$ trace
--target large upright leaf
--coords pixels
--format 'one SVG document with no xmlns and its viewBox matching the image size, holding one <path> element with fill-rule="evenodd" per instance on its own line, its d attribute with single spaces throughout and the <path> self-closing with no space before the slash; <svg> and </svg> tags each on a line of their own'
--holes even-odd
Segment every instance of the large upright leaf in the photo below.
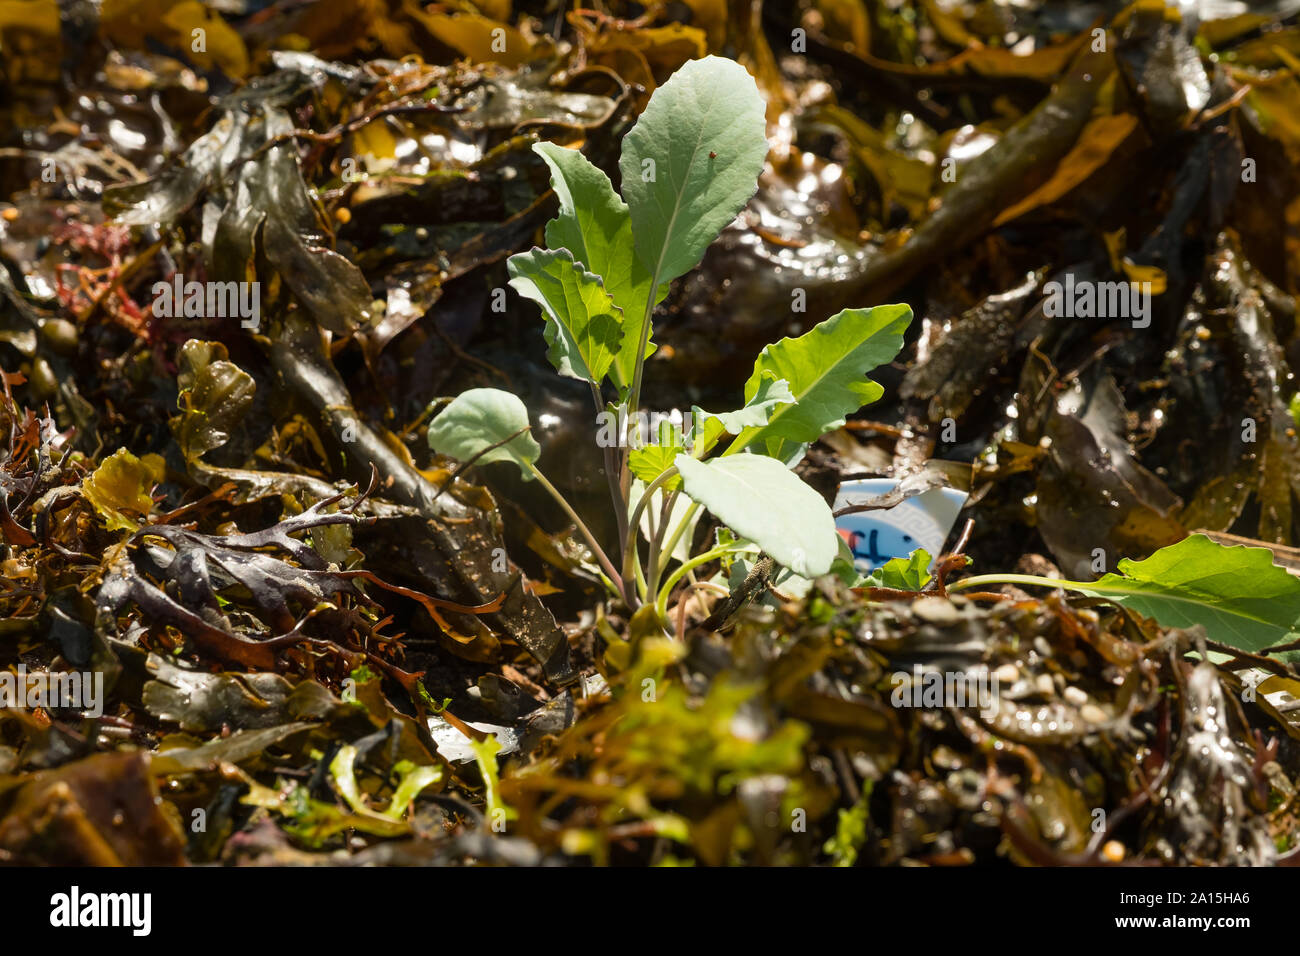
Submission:
<svg viewBox="0 0 1300 956">
<path fill-rule="evenodd" d="M 510 284 L 517 292 L 541 305 L 546 319 L 545 338 L 549 346 L 548 357 L 560 374 L 599 384 L 609 370 L 624 340 L 618 308 L 599 277 L 583 269 L 568 248 L 545 250 L 535 249 L 511 256 L 507 264 Z"/>
<path fill-rule="evenodd" d="M 741 65 L 723 58 L 712 56 L 686 63 L 663 85 L 656 90 L 634 128 L 624 137 L 620 162 L 622 195 L 629 207 L 637 253 L 651 275 L 664 282 L 688 272 L 699 262 L 708 246 L 754 195 L 767 151 L 764 101 L 752 77 Z"/>
<path fill-rule="evenodd" d="M 700 462 L 683 453 L 676 458 L 686 494 L 711 512 L 741 537 L 753 540 L 779 563 L 806 577 L 816 577 L 828 572 L 838 552 L 838 537 L 832 512 L 820 495 L 777 460 L 763 456 L 746 454 Z"/>
<path fill-rule="evenodd" d="M 462 393 L 435 417 L 428 429 L 428 444 L 433 451 L 464 461 L 475 459 L 476 464 L 510 460 L 518 465 L 525 479 L 532 479 L 531 467 L 540 455 L 540 446 L 526 429 L 529 424 L 527 409 L 517 396 L 499 389 L 475 388 Z"/>
<path fill-rule="evenodd" d="M 913 318 L 911 308 L 903 304 L 843 310 L 797 338 L 786 338 L 763 349 L 745 386 L 746 400 L 752 400 L 770 377 L 786 380 L 796 402 L 775 406 L 767 424 L 745 429 L 731 446 L 737 450 L 762 439 L 769 453 L 780 458 L 783 446 L 812 441 L 828 431 L 843 425 L 848 415 L 883 395 L 882 387 L 866 377 L 869 372 L 894 358 L 902 345 L 904 333 Z"/>
<path fill-rule="evenodd" d="M 559 214 L 547 224 L 545 231 L 547 245 L 552 249 L 567 248 L 586 270 L 601 277 L 608 292 L 622 312 L 624 344 L 639 341 L 652 281 L 650 274 L 636 255 L 628 207 L 615 191 L 604 172 L 592 164 L 578 151 L 547 142 L 533 144 L 533 149 L 547 164 L 551 172 L 551 183 L 560 203 Z M 629 344 L 616 357 L 611 376 L 620 387 L 631 383 L 635 370 L 635 348 Z M 669 288 L 662 283 L 654 301 L 660 301 Z M 648 343 L 645 356 L 654 352 L 654 346 Z"/>
<path fill-rule="evenodd" d="M 1225 547 L 1198 533 L 1157 551 L 1144 561 L 1120 560 L 1119 574 L 1109 573 L 1096 582 L 1064 582 L 1067 587 L 1087 595 L 1104 598 L 1154 618 L 1165 627 L 1203 626 L 1211 639 L 1251 653 L 1294 639 L 1296 623 L 1300 620 L 1300 580 L 1274 564 L 1270 550 L 1244 546 Z"/>
</svg>

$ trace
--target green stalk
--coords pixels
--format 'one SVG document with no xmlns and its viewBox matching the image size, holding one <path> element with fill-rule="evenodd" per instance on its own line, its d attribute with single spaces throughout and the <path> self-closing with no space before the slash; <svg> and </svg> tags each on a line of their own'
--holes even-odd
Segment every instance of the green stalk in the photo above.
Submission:
<svg viewBox="0 0 1300 956">
<path fill-rule="evenodd" d="M 661 565 L 665 563 L 661 550 L 676 502 L 681 494 L 680 489 L 670 493 L 664 492 L 664 502 L 662 507 L 658 525 L 654 528 L 649 547 L 650 551 L 647 575 L 647 580 L 658 581 Z"/>
<path fill-rule="evenodd" d="M 645 309 L 636 354 L 635 370 L 627 405 L 629 420 L 633 418 L 639 408 L 645 361 L 645 352 L 649 339 L 661 268 L 661 261 L 655 267 Z M 630 498 L 631 475 L 628 463 L 631 446 L 624 433 L 622 453 L 619 457 L 620 464 L 618 478 L 622 513 L 626 515 Z M 639 518 L 628 523 L 624 552 L 629 554 L 636 551 Z"/>
<path fill-rule="evenodd" d="M 639 408 L 645 361 L 645 352 L 651 331 L 652 317 L 655 306 L 655 296 L 658 289 L 662 266 L 662 253 L 660 261 L 656 263 L 651 283 L 636 353 L 636 363 L 633 382 L 629 397 L 628 410 L 631 417 Z"/>
<path fill-rule="evenodd" d="M 701 507 L 698 502 L 692 502 L 691 506 L 685 514 L 659 552 L 656 573 L 647 583 L 651 591 L 657 590 L 658 584 L 658 576 L 666 567 L 677 544 L 697 512 Z"/>
<path fill-rule="evenodd" d="M 526 462 L 527 466 L 534 476 L 557 502 L 577 528 L 590 548 L 604 571 L 621 595 L 626 593 L 622 576 L 618 572 L 590 530 L 563 496 L 532 462 Z"/>
<path fill-rule="evenodd" d="M 644 576 L 640 562 L 634 562 L 634 575 L 637 592 L 638 601 L 643 604 L 649 598 L 649 593 L 647 589 L 646 580 Z"/>
<path fill-rule="evenodd" d="M 658 593 L 656 601 L 656 610 L 661 622 L 667 617 L 667 600 L 678 581 L 693 569 L 718 558 L 734 550 L 734 544 L 720 545 L 693 558 L 679 566 L 667 580 Z"/>
<path fill-rule="evenodd" d="M 1097 589 L 1095 584 L 1020 574 L 995 574 L 976 575 L 946 586 L 947 592 L 958 591 L 998 584 L 1026 585 L 1043 587 L 1072 589 L 1081 586 L 1091 589 Z"/>
<path fill-rule="evenodd" d="M 641 518 L 654 493 L 678 474 L 678 469 L 674 465 L 664 471 L 646 487 L 628 522 L 629 532 L 627 545 L 624 550 L 623 575 L 625 579 L 632 576 L 632 569 L 636 563 L 636 558 Z"/>
<path fill-rule="evenodd" d="M 602 448 L 607 480 L 615 512 L 618 536 L 618 546 L 620 553 L 626 549 L 628 532 L 626 503 L 622 500 L 621 481 L 622 457 L 616 449 Z M 602 398 L 598 385 L 590 381 L 595 409 L 598 416 L 604 409 Z"/>
<path fill-rule="evenodd" d="M 648 596 L 646 589 L 646 582 L 639 560 L 639 541 L 640 523 L 643 513 L 657 490 L 678 474 L 678 469 L 674 466 L 663 472 L 647 486 L 628 522 L 629 533 L 624 547 L 622 576 L 625 581 L 637 580 L 642 597 Z M 630 604 L 631 609 L 636 610 L 636 605 Z"/>
</svg>

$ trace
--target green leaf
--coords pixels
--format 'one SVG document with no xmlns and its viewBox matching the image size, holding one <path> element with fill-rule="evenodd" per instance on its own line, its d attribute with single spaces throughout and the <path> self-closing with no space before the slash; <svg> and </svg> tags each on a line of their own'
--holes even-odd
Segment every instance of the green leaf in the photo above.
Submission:
<svg viewBox="0 0 1300 956">
<path fill-rule="evenodd" d="M 743 409 L 727 413 L 720 413 L 711 417 L 716 418 L 730 434 L 739 434 L 747 427 L 756 427 L 766 424 L 780 405 L 791 404 L 796 400 L 790 389 L 789 382 L 778 378 L 768 370 L 761 373 L 761 380 L 753 394 L 749 396 Z"/>
<path fill-rule="evenodd" d="M 1066 582 L 1067 586 L 1086 595 L 1104 598 L 1156 619 L 1162 626 L 1183 628 L 1203 624 L 1210 639 L 1253 653 L 1295 639 L 1295 627 L 1300 618 L 1300 580 L 1274 564 L 1269 549 L 1244 546 L 1222 546 L 1203 535 L 1192 535 L 1140 561 L 1120 560 L 1119 574 L 1109 573 L 1096 582 Z"/>
<path fill-rule="evenodd" d="M 836 575 L 845 587 L 859 587 L 865 585 L 866 577 L 858 569 L 855 562 L 855 557 L 843 535 L 838 535 L 838 554 L 832 564 L 831 572 Z"/>
<path fill-rule="evenodd" d="M 520 294 L 538 303 L 546 316 L 545 338 L 549 346 L 548 358 L 561 375 L 589 381 L 598 385 L 608 372 L 623 341 L 623 332 L 618 308 L 599 277 L 583 269 L 568 249 L 543 250 L 534 249 L 511 256 L 507 264 L 510 285 Z"/>
<path fill-rule="evenodd" d="M 792 403 L 795 399 L 786 380 L 777 378 L 771 371 L 763 371 L 759 385 L 754 394 L 741 409 L 732 412 L 713 414 L 694 405 L 692 414 L 695 430 L 692 450 L 696 458 L 701 458 L 725 432 L 737 436 L 748 427 L 758 427 L 767 424 L 778 405 Z"/>
<path fill-rule="evenodd" d="M 629 454 L 629 467 L 635 476 L 648 483 L 653 481 L 673 464 L 677 455 L 685 451 L 684 437 L 678 423 L 672 420 L 656 420 L 652 417 L 648 423 L 649 427 L 645 438 L 648 444 L 632 449 Z M 674 477 L 663 485 L 669 491 L 681 489 L 680 477 Z"/>
<path fill-rule="evenodd" d="M 358 754 L 355 745 L 343 745 L 329 765 L 329 769 L 337 790 L 355 814 L 375 822 L 379 832 L 386 832 L 383 826 L 384 821 L 399 825 L 408 806 L 423 789 L 442 779 L 442 769 L 436 766 L 417 766 L 403 760 L 395 769 L 400 771 L 401 779 L 387 810 L 375 811 L 367 805 L 355 776 L 355 761 Z M 404 832 L 404 827 L 396 827 L 393 832 Z"/>
<path fill-rule="evenodd" d="M 540 446 L 526 429 L 529 425 L 527 409 L 517 396 L 498 389 L 478 388 L 466 391 L 453 400 L 431 423 L 428 430 L 428 442 L 432 451 L 463 461 L 477 457 L 475 463 L 480 464 L 502 461 L 511 461 L 518 465 L 526 480 L 532 479 L 531 466 L 540 455 Z M 506 443 L 495 448 L 491 447 L 501 442 Z"/>
<path fill-rule="evenodd" d="M 493 734 L 487 734 L 483 740 L 469 740 L 484 786 L 484 796 L 486 815 L 494 825 L 505 821 L 519 819 L 517 811 L 505 804 L 500 795 L 500 780 L 498 770 L 497 756 L 502 748 L 500 743 Z"/>
<path fill-rule="evenodd" d="M 634 128 L 624 137 L 620 162 L 623 197 L 628 204 L 637 254 L 652 276 L 664 283 L 693 269 L 716 236 L 742 210 L 755 191 L 767 152 L 765 104 L 751 75 L 738 63 L 711 55 L 685 64 L 656 90 Z"/>
<path fill-rule="evenodd" d="M 864 783 L 859 799 L 853 807 L 839 810 L 836 833 L 823 844 L 823 851 L 831 856 L 833 865 L 839 867 L 850 867 L 856 864 L 861 848 L 866 845 L 870 820 L 870 802 L 874 781 L 868 779 Z"/>
<path fill-rule="evenodd" d="M 147 454 L 139 459 L 124 447 L 102 461 L 92 474 L 83 479 L 81 492 L 105 521 L 109 531 L 125 530 L 134 532 L 141 524 L 130 515 L 148 516 L 154 505 L 150 490 L 165 478 L 165 465 L 162 457 L 156 454 Z"/>
<path fill-rule="evenodd" d="M 932 562 L 932 557 L 924 548 L 915 550 L 908 558 L 893 558 L 867 576 L 860 586 L 869 587 L 879 587 L 909 591 L 920 591 L 930 579 L 929 567 Z"/>
<path fill-rule="evenodd" d="M 658 445 L 647 445 L 630 451 L 628 461 L 629 467 L 635 477 L 648 484 L 656 479 L 669 467 L 674 464 L 676 456 L 683 452 L 682 446 Z M 663 487 L 670 491 L 682 488 L 680 477 L 675 477 L 667 481 Z"/>
<path fill-rule="evenodd" d="M 826 574 L 838 552 L 838 539 L 832 512 L 820 495 L 779 462 L 763 456 L 743 455 L 720 458 L 704 463 L 682 453 L 676 459 L 686 494 L 709 510 L 741 537 L 753 540 L 779 563 L 808 578 Z"/>
<path fill-rule="evenodd" d="M 650 273 L 637 257 L 628 207 L 614 190 L 606 174 L 587 160 L 580 151 L 541 141 L 531 147 L 550 167 L 552 185 L 560 204 L 559 214 L 547 224 L 545 231 L 546 242 L 551 249 L 567 248 L 586 270 L 602 277 L 607 291 L 621 310 L 624 348 L 617 354 L 611 376 L 617 386 L 624 387 L 631 383 L 635 370 L 635 343 L 639 340 L 652 280 Z M 665 296 L 670 286 L 663 282 L 655 298 L 656 303 Z M 652 354 L 656 348 L 648 343 L 645 356 Z"/>
<path fill-rule="evenodd" d="M 394 771 L 400 775 L 400 780 L 388 808 L 382 815 L 394 820 L 400 820 L 410 804 L 425 788 L 439 782 L 443 776 L 442 769 L 435 765 L 416 765 L 408 761 L 402 760 L 394 767 Z"/>
<path fill-rule="evenodd" d="M 762 349 L 744 389 L 747 402 L 753 399 L 768 380 L 767 376 L 786 380 L 796 401 L 775 407 L 766 425 L 746 428 L 732 445 L 734 451 L 762 440 L 771 456 L 784 458 L 794 443 L 810 442 L 845 423 L 847 415 L 876 400 L 884 393 L 882 387 L 866 377 L 869 372 L 893 359 L 902 346 L 904 334 L 913 316 L 909 306 L 901 304 L 841 311 L 798 338 L 786 338 Z"/>
</svg>

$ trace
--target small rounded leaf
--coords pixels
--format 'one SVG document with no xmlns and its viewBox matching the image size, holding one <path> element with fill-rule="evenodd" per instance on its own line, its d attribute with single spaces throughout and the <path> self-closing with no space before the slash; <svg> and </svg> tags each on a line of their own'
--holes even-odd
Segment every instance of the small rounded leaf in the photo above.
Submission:
<svg viewBox="0 0 1300 956">
<path fill-rule="evenodd" d="M 527 430 L 529 421 L 526 407 L 516 395 L 498 389 L 479 388 L 466 391 L 451 402 L 431 423 L 428 430 L 428 442 L 433 451 L 465 462 L 473 459 L 476 465 L 500 461 L 511 461 L 518 465 L 525 479 L 532 479 L 531 466 L 540 455 L 540 447 Z"/>
</svg>

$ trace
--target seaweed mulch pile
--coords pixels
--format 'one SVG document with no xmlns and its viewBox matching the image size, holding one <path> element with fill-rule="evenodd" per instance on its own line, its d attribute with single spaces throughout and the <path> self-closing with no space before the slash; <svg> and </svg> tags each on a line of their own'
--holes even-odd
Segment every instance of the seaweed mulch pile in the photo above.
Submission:
<svg viewBox="0 0 1300 956">
<path fill-rule="evenodd" d="M 531 246 L 558 205 L 535 142 L 570 145 L 613 174 L 621 140 L 657 87 L 686 62 L 714 53 L 746 66 L 767 101 L 769 155 L 755 198 L 662 303 L 646 388 L 654 408 L 716 407 L 739 389 L 759 348 L 850 305 L 909 302 L 918 318 L 896 363 L 877 372 L 886 397 L 812 447 L 799 472 L 830 500 L 841 479 L 937 473 L 970 492 L 972 569 L 1086 577 L 1208 529 L 1275 546 L 1281 564 L 1295 540 L 1300 467 L 1290 366 L 1300 359 L 1300 17 L 1278 5 L 1205 4 L 1200 19 L 1160 4 L 702 0 L 642 5 L 517 2 L 253 4 L 239 17 L 197 1 L 0 4 L 0 668 L 31 675 L 94 674 L 103 694 L 95 709 L 12 706 L 0 710 L 0 861 L 15 864 L 1233 864 L 1285 862 L 1295 842 L 1300 731 L 1289 721 L 1300 683 L 1285 659 L 1223 652 L 1203 627 L 1170 628 L 1115 604 L 1039 589 L 947 596 L 942 574 L 923 593 L 889 601 L 826 576 L 799 594 L 772 587 L 720 622 L 718 588 L 684 587 L 672 596 L 673 637 L 646 628 L 600 588 L 599 569 L 562 510 L 500 465 L 465 466 L 430 453 L 424 431 L 439 401 L 487 385 L 523 395 L 545 448 L 541 463 L 601 536 L 607 499 L 589 392 L 550 373 L 539 315 L 507 289 L 505 258 Z M 1152 282 L 1150 321 L 1044 315 L 1044 286 L 1070 276 Z M 998 707 L 894 707 L 892 674 L 919 671 L 996 675 Z M 187 282 L 257 282 L 256 316 L 182 306 Z M 174 287 L 175 308 L 159 309 L 155 284 Z"/>
</svg>

